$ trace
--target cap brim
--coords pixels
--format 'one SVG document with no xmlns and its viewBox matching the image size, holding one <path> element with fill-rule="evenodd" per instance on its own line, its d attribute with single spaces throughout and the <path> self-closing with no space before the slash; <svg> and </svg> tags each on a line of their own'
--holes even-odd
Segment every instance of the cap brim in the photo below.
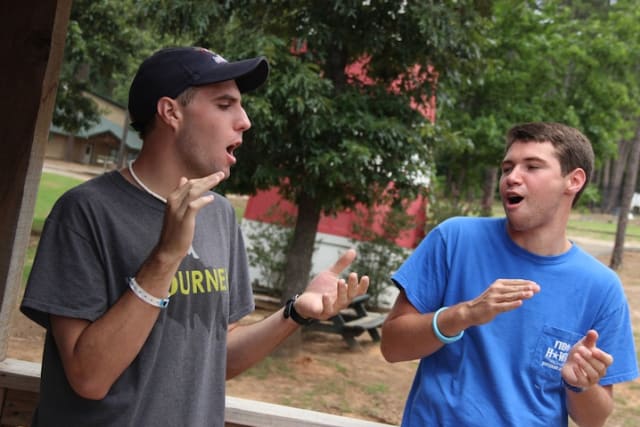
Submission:
<svg viewBox="0 0 640 427">
<path fill-rule="evenodd" d="M 210 76 L 202 75 L 197 84 L 201 85 L 220 82 L 230 80 L 235 80 L 241 93 L 254 90 L 262 85 L 267 79 L 269 72 L 269 67 L 268 62 L 265 57 L 257 57 L 249 59 L 221 64 L 217 64 L 215 72 Z"/>
</svg>

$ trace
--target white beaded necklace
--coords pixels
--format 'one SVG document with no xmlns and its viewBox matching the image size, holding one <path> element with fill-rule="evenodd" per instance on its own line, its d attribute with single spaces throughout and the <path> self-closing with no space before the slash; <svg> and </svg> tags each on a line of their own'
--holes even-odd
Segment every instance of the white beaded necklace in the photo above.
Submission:
<svg viewBox="0 0 640 427">
<path fill-rule="evenodd" d="M 128 163 L 128 169 L 131 175 L 137 184 L 144 190 L 151 195 L 164 203 L 168 202 L 167 201 L 166 199 L 149 189 L 138 177 L 135 173 L 133 169 L 133 166 L 134 160 L 130 160 Z"/>
<path fill-rule="evenodd" d="M 166 204 L 167 200 L 161 196 L 149 189 L 138 177 L 133 170 L 133 166 L 134 160 L 128 161 L 128 169 L 131 175 L 137 184 L 148 193 L 159 200 Z M 200 258 L 193 248 L 193 244 L 191 244 L 188 253 L 196 259 Z"/>
</svg>

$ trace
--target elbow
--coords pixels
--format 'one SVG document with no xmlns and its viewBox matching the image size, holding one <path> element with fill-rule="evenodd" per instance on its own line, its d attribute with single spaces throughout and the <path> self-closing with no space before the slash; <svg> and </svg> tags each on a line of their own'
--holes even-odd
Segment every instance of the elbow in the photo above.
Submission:
<svg viewBox="0 0 640 427">
<path fill-rule="evenodd" d="M 71 376 L 67 376 L 70 387 L 77 395 L 85 399 L 98 401 L 104 399 L 108 394 L 112 384 L 106 384 L 97 380 L 93 375 L 81 375 Z"/>
<path fill-rule="evenodd" d="M 381 352 L 385 360 L 390 363 L 395 363 L 399 362 L 404 361 L 392 348 L 391 349 L 389 345 L 383 345 L 381 342 Z"/>
<path fill-rule="evenodd" d="M 394 363 L 402 361 L 397 350 L 398 346 L 393 343 L 391 339 L 385 339 L 385 331 L 383 325 L 382 333 L 382 337 L 380 343 L 380 350 L 383 357 L 386 361 L 390 363 Z"/>
<path fill-rule="evenodd" d="M 398 362 L 392 351 L 389 350 L 387 345 L 382 345 L 382 342 L 380 347 L 383 357 L 387 362 L 392 363 Z"/>
<path fill-rule="evenodd" d="M 90 384 L 71 384 L 72 388 L 76 394 L 85 399 L 98 401 L 103 399 L 108 395 L 109 389 L 102 388 L 94 386 Z"/>
</svg>

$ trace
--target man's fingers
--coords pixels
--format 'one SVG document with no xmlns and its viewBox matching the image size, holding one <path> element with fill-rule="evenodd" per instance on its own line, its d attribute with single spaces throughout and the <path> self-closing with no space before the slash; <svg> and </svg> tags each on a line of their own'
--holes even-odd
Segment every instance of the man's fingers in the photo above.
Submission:
<svg viewBox="0 0 640 427">
<path fill-rule="evenodd" d="M 337 286 L 337 297 L 336 304 L 338 308 L 342 308 L 347 307 L 350 301 L 347 283 L 346 283 L 344 279 L 339 279 Z"/>
<path fill-rule="evenodd" d="M 192 205 L 193 200 L 199 200 L 203 194 L 219 184 L 225 177 L 224 172 L 217 172 L 205 177 L 188 180 L 186 177 L 181 177 L 178 188 L 168 197 L 168 202 L 179 216 L 182 216 L 188 209 L 201 208 L 201 204 Z M 210 202 L 209 197 L 205 197 L 206 204 Z"/>
<path fill-rule="evenodd" d="M 352 248 L 343 253 L 330 269 L 331 272 L 338 275 L 345 269 L 355 260 L 356 256 L 356 251 Z"/>
<path fill-rule="evenodd" d="M 589 330 L 583 339 L 583 342 L 586 347 L 591 348 L 595 348 L 598 337 L 598 335 L 597 331 L 593 330 Z"/>
<path fill-rule="evenodd" d="M 529 280 L 521 279 L 500 279 L 499 282 L 509 289 L 514 292 L 529 291 L 535 293 L 540 292 L 540 286 L 535 282 Z"/>
</svg>

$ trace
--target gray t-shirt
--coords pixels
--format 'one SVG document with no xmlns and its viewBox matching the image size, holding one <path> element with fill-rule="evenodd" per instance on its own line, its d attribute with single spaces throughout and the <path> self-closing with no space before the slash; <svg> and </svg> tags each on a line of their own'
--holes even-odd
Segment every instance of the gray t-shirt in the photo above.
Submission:
<svg viewBox="0 0 640 427">
<path fill-rule="evenodd" d="M 47 329 L 41 383 L 40 402 L 34 418 L 34 426 L 224 426 L 224 418 L 227 326 L 253 311 L 254 306 L 243 239 L 232 207 L 224 197 L 216 194 L 214 202 L 203 208 L 198 215 L 192 251 L 184 258 L 171 284 L 169 306 L 163 310 L 139 354 L 116 382 L 103 400 L 94 401 L 81 398 L 70 387 L 49 328 L 48 314 L 52 314 L 94 321 L 102 316 L 128 288 L 126 278 L 135 274 L 156 244 L 162 227 L 165 204 L 130 184 L 116 171 L 96 178 L 69 191 L 57 202 L 46 222 L 21 307 L 23 313 Z"/>
</svg>

